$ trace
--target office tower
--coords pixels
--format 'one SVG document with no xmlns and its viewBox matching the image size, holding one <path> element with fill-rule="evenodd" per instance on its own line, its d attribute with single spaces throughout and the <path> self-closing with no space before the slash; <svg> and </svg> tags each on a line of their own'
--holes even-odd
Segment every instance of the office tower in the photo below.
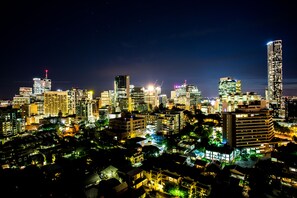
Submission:
<svg viewBox="0 0 297 198">
<path fill-rule="evenodd" d="M 121 110 L 132 110 L 128 107 L 131 106 L 131 105 L 129 101 L 131 100 L 130 97 L 130 77 L 127 75 L 118 75 L 120 76 L 116 76 L 114 82 L 114 106 L 115 108 L 119 108 Z"/>
<path fill-rule="evenodd" d="M 146 88 L 144 88 L 144 101 L 148 106 L 148 110 L 150 111 L 154 109 L 154 107 L 158 107 L 159 105 L 159 99 L 158 97 L 161 93 L 161 87 L 152 85 L 150 85 Z"/>
<path fill-rule="evenodd" d="M 45 72 L 45 78 L 43 80 L 44 85 L 43 83 L 44 91 L 44 92 L 47 91 L 51 91 L 51 79 L 48 79 L 48 70 L 45 70 L 46 74 Z"/>
<path fill-rule="evenodd" d="M 219 85 L 219 95 L 220 97 L 225 96 L 239 94 L 241 93 L 241 81 L 239 80 L 234 79 L 230 77 L 222 77 L 224 78 L 220 78 Z"/>
<path fill-rule="evenodd" d="M 16 135 L 17 133 L 24 132 L 25 127 L 24 124 L 23 120 L 21 117 L 21 115 L 18 109 L 14 108 L 11 107 L 13 106 L 9 106 L 5 107 L 0 107 L 0 137 L 4 137 Z"/>
<path fill-rule="evenodd" d="M 147 110 L 147 105 L 144 100 L 145 100 L 144 97 L 145 97 L 144 94 L 144 88 L 142 87 L 138 87 L 132 86 L 131 89 L 132 87 L 131 91 L 131 95 L 132 109 L 135 111 L 143 112 L 143 111 Z"/>
<path fill-rule="evenodd" d="M 276 40 L 267 43 L 267 57 L 268 75 L 268 79 L 267 96 L 266 96 L 269 103 L 269 107 L 274 110 L 273 111 L 273 116 L 275 117 L 279 117 L 280 115 L 280 111 L 282 107 L 282 93 L 283 89 L 282 76 L 282 41 L 280 40 Z"/>
<path fill-rule="evenodd" d="M 32 87 L 20 87 L 19 90 L 19 95 L 22 96 L 31 96 L 33 92 L 32 91 Z"/>
<path fill-rule="evenodd" d="M 256 101 L 259 101 L 264 105 L 263 108 L 266 106 L 266 100 L 262 99 L 262 96 L 254 92 L 248 92 L 244 93 L 233 95 L 224 96 L 220 97 L 220 102 L 221 108 L 224 112 L 228 111 L 235 111 L 235 110 L 238 106 L 239 105 L 248 105 Z"/>
<path fill-rule="evenodd" d="M 234 79 L 230 77 L 222 77 L 224 78 L 220 78 L 218 89 L 219 95 L 219 112 L 224 112 L 232 110 L 229 108 L 228 110 L 224 105 L 225 102 L 226 104 L 226 98 L 228 98 L 236 95 L 240 95 L 241 93 L 241 81 L 239 80 Z"/>
<path fill-rule="evenodd" d="M 62 115 L 67 115 L 68 113 L 68 95 L 67 91 L 48 91 L 44 93 L 44 115 L 47 116 L 58 116 L 61 111 Z"/>
<path fill-rule="evenodd" d="M 188 84 L 187 85 L 186 81 L 181 85 L 175 85 L 174 87 L 174 91 L 171 91 L 171 99 L 173 99 L 175 105 L 184 105 L 184 106 L 186 110 L 190 110 L 190 108 L 194 106 L 195 108 L 201 101 L 201 91 L 199 91 L 198 87 L 194 85 Z"/>
<path fill-rule="evenodd" d="M 77 89 L 73 88 L 69 90 L 68 91 L 68 111 L 69 115 L 77 114 L 76 113 L 76 90 Z"/>
<path fill-rule="evenodd" d="M 42 94 L 47 91 L 50 91 L 51 89 L 51 79 L 48 79 L 48 70 L 45 70 L 46 74 L 45 73 L 45 77 L 44 79 L 38 78 L 33 78 L 33 92 L 35 95 L 38 94 Z"/>
<path fill-rule="evenodd" d="M 109 122 L 109 128 L 107 132 L 107 134 L 114 136 L 114 139 L 119 140 L 134 138 L 144 132 L 146 127 L 146 122 L 144 118 L 139 118 L 133 117 L 135 118 L 130 117 L 132 118 L 120 118 L 110 119 Z"/>
<path fill-rule="evenodd" d="M 114 90 L 110 90 L 108 91 L 104 91 L 100 93 L 100 100 L 101 102 L 99 107 L 101 108 L 102 107 L 110 106 L 112 105 L 113 91 Z"/>
<path fill-rule="evenodd" d="M 164 108 L 166 108 L 168 100 L 167 95 L 166 94 L 162 94 L 160 95 L 159 96 L 159 104 L 162 104 Z"/>
<path fill-rule="evenodd" d="M 75 89 L 75 99 L 76 115 L 79 119 L 91 121 L 94 121 L 94 110 L 96 110 L 99 108 L 94 106 L 96 106 L 96 103 L 94 99 L 93 98 L 93 91 L 87 90 Z"/>
<path fill-rule="evenodd" d="M 43 93 L 42 82 L 41 78 L 33 78 L 33 83 L 34 81 L 33 86 L 33 93 L 36 94 L 41 94 Z"/>
<path fill-rule="evenodd" d="M 285 119 L 289 121 L 289 122 L 293 122 L 293 123 L 297 121 L 297 98 L 296 96 L 292 96 L 290 97 L 286 97 L 284 103 L 285 101 Z"/>
<path fill-rule="evenodd" d="M 253 105 L 241 105 L 233 112 L 223 112 L 223 141 L 232 147 L 240 148 L 249 147 L 254 147 L 259 148 L 262 144 L 267 144 L 271 141 L 274 136 L 274 131 L 273 122 L 270 110 L 265 109 L 261 108 L 260 103 Z"/>
<path fill-rule="evenodd" d="M 14 105 L 21 106 L 30 104 L 30 96 L 23 96 L 17 95 L 13 97 L 12 105 L 13 104 Z"/>
</svg>

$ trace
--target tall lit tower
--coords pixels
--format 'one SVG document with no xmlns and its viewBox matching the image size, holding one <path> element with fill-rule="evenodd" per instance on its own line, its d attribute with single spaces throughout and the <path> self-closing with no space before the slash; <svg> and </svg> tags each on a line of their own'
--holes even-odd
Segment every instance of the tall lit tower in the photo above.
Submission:
<svg viewBox="0 0 297 198">
<path fill-rule="evenodd" d="M 51 91 L 51 79 L 48 79 L 48 70 L 45 70 L 45 77 L 44 79 L 38 78 L 33 78 L 33 83 L 34 81 L 33 88 L 33 93 L 36 94 L 42 94 L 47 91 Z"/>
<path fill-rule="evenodd" d="M 44 83 L 44 91 L 51 91 L 51 79 L 48 79 L 48 71 L 46 68 L 45 73 L 45 78 L 43 79 Z"/>
<path fill-rule="evenodd" d="M 44 92 L 44 112 L 45 116 L 58 116 L 59 112 L 61 112 L 63 116 L 64 115 L 68 114 L 68 91 L 46 91 L 48 92 Z"/>
<path fill-rule="evenodd" d="M 269 107 L 273 109 L 274 111 L 274 117 L 279 117 L 280 109 L 281 111 L 282 97 L 283 88 L 282 69 L 282 41 L 280 40 L 276 40 L 267 43 L 267 54 L 268 76 L 268 81 L 267 96 L 266 96 L 269 103 Z"/>
<path fill-rule="evenodd" d="M 130 77 L 127 75 L 119 75 L 115 77 L 114 84 L 114 103 L 115 107 L 119 107 L 121 111 L 122 110 L 128 110 L 130 105 L 129 106 L 130 92 Z"/>
</svg>

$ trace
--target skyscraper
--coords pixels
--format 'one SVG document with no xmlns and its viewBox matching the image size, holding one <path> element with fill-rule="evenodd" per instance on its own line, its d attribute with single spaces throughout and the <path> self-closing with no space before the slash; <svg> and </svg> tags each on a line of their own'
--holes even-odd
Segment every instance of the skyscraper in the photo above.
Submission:
<svg viewBox="0 0 297 198">
<path fill-rule="evenodd" d="M 223 105 L 226 104 L 228 98 L 237 96 L 241 95 L 241 80 L 237 80 L 230 77 L 222 77 L 219 82 L 218 89 L 220 101 L 219 104 L 219 112 L 224 111 L 224 112 L 229 111 L 230 111 L 233 109 L 230 105 L 227 109 L 227 107 Z"/>
<path fill-rule="evenodd" d="M 268 77 L 268 85 L 266 99 L 267 99 L 269 103 L 269 107 L 274 110 L 273 111 L 274 117 L 279 117 L 281 108 L 282 100 L 283 85 L 282 80 L 283 82 L 282 75 L 282 41 L 280 40 L 276 40 L 267 43 L 267 55 Z"/>
<path fill-rule="evenodd" d="M 224 78 L 220 78 L 219 85 L 219 95 L 220 97 L 225 96 L 237 94 L 241 94 L 241 81 L 239 80 L 234 79 L 230 77 L 222 77 Z"/>
<path fill-rule="evenodd" d="M 36 94 L 42 94 L 46 91 L 50 91 L 51 89 L 51 79 L 48 79 L 48 70 L 45 70 L 46 74 L 45 72 L 45 77 L 44 79 L 38 78 L 33 78 L 34 83 L 33 86 L 33 93 Z"/>
<path fill-rule="evenodd" d="M 188 110 L 192 109 L 193 107 L 197 108 L 196 107 L 201 101 L 201 92 L 198 88 L 197 86 L 191 84 L 187 84 L 186 80 L 182 85 L 175 85 L 174 87 L 174 91 L 171 91 L 171 99 L 173 99 L 175 104 L 178 104 L 185 105 L 185 109 Z"/>
<path fill-rule="evenodd" d="M 45 116 L 58 116 L 59 112 L 61 112 L 63 116 L 68 114 L 68 95 L 67 91 L 49 91 L 44 93 L 44 112 Z"/>
<path fill-rule="evenodd" d="M 274 135 L 274 129 L 272 117 L 270 111 L 262 107 L 259 101 L 258 104 L 248 105 L 241 105 L 233 112 L 222 112 L 223 124 L 223 141 L 227 143 L 232 147 L 240 148 L 245 147 L 259 147 L 263 144 L 268 143 L 273 139 Z"/>
<path fill-rule="evenodd" d="M 130 91 L 130 77 L 127 75 L 118 75 L 120 76 L 116 76 L 114 82 L 114 102 L 115 108 L 119 106 L 120 110 L 127 110 L 129 109 Z"/>
</svg>

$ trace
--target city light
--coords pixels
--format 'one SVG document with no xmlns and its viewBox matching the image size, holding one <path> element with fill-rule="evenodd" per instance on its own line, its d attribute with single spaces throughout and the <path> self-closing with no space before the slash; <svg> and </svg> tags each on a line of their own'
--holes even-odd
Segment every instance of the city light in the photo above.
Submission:
<svg viewBox="0 0 297 198">
<path fill-rule="evenodd" d="M 148 91 L 154 91 L 154 89 L 155 89 L 153 85 L 148 85 Z"/>
</svg>

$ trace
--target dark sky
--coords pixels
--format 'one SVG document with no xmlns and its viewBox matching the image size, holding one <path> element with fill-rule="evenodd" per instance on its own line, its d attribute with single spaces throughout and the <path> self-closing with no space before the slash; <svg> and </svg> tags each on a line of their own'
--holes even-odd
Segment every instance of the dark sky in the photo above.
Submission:
<svg viewBox="0 0 297 198">
<path fill-rule="evenodd" d="M 162 89 L 168 95 L 173 88 L 174 84 L 182 84 L 186 79 L 189 84 L 197 85 L 203 96 L 218 96 L 218 78 L 229 76 L 242 81 L 243 91 L 254 91 L 264 96 L 264 90 L 267 84 L 267 58 L 266 45 L 268 41 L 281 39 L 283 43 L 283 61 L 284 95 L 297 95 L 297 10 L 296 3 L 284 0 L 271 1 L 185 1 L 140 0 L 134 1 L 125 0 L 119 1 L 31 1 L 12 1 L 1 2 L 0 9 L 1 34 L 0 39 L 0 64 L 1 68 L 0 89 L 0 99 L 11 98 L 18 93 L 19 86 L 33 86 L 33 77 L 44 77 L 44 70 L 48 69 L 53 89 L 68 89 L 72 87 L 95 90 L 95 95 L 104 90 L 113 89 L 113 80 L 116 75 L 131 75 L 131 84 L 138 86 L 145 86 L 150 83 L 162 83 Z"/>
</svg>

